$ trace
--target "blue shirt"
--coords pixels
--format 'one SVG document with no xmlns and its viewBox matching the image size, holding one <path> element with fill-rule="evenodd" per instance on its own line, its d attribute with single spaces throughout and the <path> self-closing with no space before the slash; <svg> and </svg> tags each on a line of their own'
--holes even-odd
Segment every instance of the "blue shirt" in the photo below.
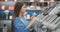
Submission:
<svg viewBox="0 0 60 32">
<path fill-rule="evenodd" d="M 27 19 L 23 17 L 24 21 L 23 23 L 20 18 L 21 17 L 16 17 L 13 23 L 14 27 L 14 32 L 30 32 L 28 28 L 27 29 L 28 21 L 26 20 Z"/>
</svg>

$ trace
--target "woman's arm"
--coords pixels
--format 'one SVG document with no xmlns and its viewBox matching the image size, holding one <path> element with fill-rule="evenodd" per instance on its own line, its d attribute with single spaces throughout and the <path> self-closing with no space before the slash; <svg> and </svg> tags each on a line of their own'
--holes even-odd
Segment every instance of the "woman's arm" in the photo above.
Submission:
<svg viewBox="0 0 60 32">
<path fill-rule="evenodd" d="M 35 21 L 35 19 L 32 15 L 31 20 L 31 21 L 27 27 L 28 28 L 30 28 L 33 24 Z"/>
</svg>

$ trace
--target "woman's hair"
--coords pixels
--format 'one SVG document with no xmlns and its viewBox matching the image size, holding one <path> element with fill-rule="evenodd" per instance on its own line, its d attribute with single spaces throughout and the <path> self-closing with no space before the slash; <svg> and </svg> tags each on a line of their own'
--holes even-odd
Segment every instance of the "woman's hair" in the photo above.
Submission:
<svg viewBox="0 0 60 32">
<path fill-rule="evenodd" d="M 14 9 L 14 12 L 12 20 L 16 19 L 14 18 L 17 17 L 18 17 L 20 12 L 23 5 L 21 2 L 16 2 Z"/>
<path fill-rule="evenodd" d="M 22 3 L 18 2 L 16 2 L 14 9 L 14 13 L 12 17 L 12 22 L 11 26 L 12 24 L 11 31 L 12 32 L 13 32 L 14 27 L 13 23 L 15 18 L 18 17 L 20 12 L 23 5 Z"/>
</svg>

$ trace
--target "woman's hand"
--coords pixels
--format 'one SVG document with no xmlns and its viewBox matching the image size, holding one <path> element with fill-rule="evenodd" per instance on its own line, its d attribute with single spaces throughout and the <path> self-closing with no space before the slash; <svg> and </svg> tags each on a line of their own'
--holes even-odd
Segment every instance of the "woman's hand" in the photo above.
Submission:
<svg viewBox="0 0 60 32">
<path fill-rule="evenodd" d="M 31 16 L 31 21 L 35 21 L 35 20 L 34 16 Z"/>
<path fill-rule="evenodd" d="M 30 28 L 33 24 L 35 21 L 35 20 L 34 16 L 31 16 L 31 21 L 27 27 L 28 28 Z"/>
</svg>

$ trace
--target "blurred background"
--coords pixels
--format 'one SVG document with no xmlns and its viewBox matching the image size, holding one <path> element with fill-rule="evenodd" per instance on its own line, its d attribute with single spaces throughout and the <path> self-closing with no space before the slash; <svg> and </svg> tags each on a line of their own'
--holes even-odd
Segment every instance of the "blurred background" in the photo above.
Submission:
<svg viewBox="0 0 60 32">
<path fill-rule="evenodd" d="M 11 18 L 12 20 L 12 16 L 14 13 L 14 6 L 16 2 L 20 2 L 26 4 L 27 5 L 26 10 L 27 10 L 25 14 L 27 20 L 30 21 L 30 16 L 33 15 L 36 17 L 38 15 L 42 14 L 42 12 L 45 16 L 46 15 L 49 13 L 48 10 L 51 9 L 51 10 L 55 7 L 56 3 L 57 5 L 60 0 L 0 0 L 0 32 L 3 32 L 3 28 L 4 29 L 6 30 L 4 31 L 11 32 L 11 24 L 12 26 L 11 22 L 12 24 Z M 6 27 L 6 28 L 3 27 L 7 26 Z M 45 14 L 45 13 L 46 13 L 47 14 Z"/>
</svg>

